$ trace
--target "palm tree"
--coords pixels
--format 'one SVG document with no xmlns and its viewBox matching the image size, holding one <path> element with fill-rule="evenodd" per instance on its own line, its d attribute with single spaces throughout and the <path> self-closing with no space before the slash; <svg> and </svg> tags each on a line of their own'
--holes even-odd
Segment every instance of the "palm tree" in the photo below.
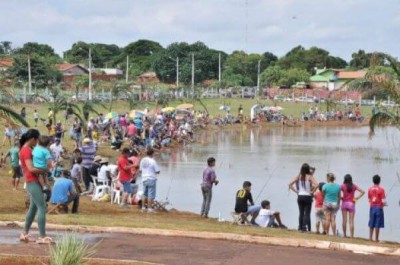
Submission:
<svg viewBox="0 0 400 265">
<path fill-rule="evenodd" d="M 373 136 L 377 127 L 394 126 L 400 129 L 400 120 L 399 111 L 398 107 L 400 103 L 400 79 L 399 81 L 400 73 L 400 64 L 398 60 L 389 55 L 381 53 L 381 56 L 386 60 L 393 71 L 397 76 L 394 78 L 371 78 L 371 81 L 374 87 L 379 87 L 385 90 L 390 97 L 396 104 L 397 107 L 393 108 L 385 108 L 375 109 L 369 123 L 370 129 L 370 137 Z"/>
<path fill-rule="evenodd" d="M 114 100 L 116 99 L 120 96 L 127 96 L 128 98 L 128 99 L 133 97 L 133 95 L 131 89 L 131 83 L 118 82 L 114 82 L 112 86 L 111 91 L 110 100 L 109 111 L 112 111 L 113 105 Z"/>
</svg>

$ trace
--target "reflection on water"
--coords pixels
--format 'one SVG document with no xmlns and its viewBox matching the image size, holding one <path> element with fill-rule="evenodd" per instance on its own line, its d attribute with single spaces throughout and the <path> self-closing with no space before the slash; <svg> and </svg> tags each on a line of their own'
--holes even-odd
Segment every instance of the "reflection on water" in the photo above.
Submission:
<svg viewBox="0 0 400 265">
<path fill-rule="evenodd" d="M 327 171 L 333 172 L 341 184 L 344 174 L 351 174 L 355 183 L 366 191 L 371 185 L 372 176 L 377 173 L 382 176 L 382 185 L 388 194 L 389 207 L 385 209 L 386 228 L 382 231 L 382 239 L 391 240 L 398 240 L 400 233 L 400 224 L 396 219 L 399 215 L 400 208 L 398 204 L 400 187 L 396 176 L 399 153 L 400 134 L 395 130 L 379 132 L 372 140 L 368 139 L 368 128 L 324 128 L 316 129 L 294 128 L 244 128 L 242 129 L 213 130 L 201 132 L 196 143 L 163 153 L 159 159 L 161 170 L 158 187 L 158 198 L 162 200 L 168 198 L 174 208 L 195 212 L 199 212 L 202 198 L 200 187 L 202 172 L 206 164 L 206 160 L 210 155 L 216 158 L 216 170 L 220 183 L 214 190 L 210 216 L 217 217 L 220 213 L 222 218 L 229 219 L 234 205 L 235 192 L 240 188 L 244 179 L 253 182 L 252 192 L 257 204 L 264 199 L 270 199 L 273 208 L 281 211 L 285 223 L 292 228 L 297 228 L 297 211 L 296 195 L 288 192 L 287 184 L 298 172 L 302 163 L 306 162 L 316 167 L 316 179 L 324 182 Z M 366 196 L 357 203 L 356 224 L 356 236 L 368 237 L 368 202 Z M 341 214 L 339 214 L 337 227 L 341 227 Z"/>
</svg>

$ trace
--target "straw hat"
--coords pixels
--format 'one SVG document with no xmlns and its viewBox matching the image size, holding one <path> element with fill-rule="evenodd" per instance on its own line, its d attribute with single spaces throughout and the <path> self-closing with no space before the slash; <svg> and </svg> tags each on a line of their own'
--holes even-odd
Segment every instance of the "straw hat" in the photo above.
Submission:
<svg viewBox="0 0 400 265">
<path fill-rule="evenodd" d="M 102 164 L 109 163 L 109 159 L 107 158 L 102 158 L 100 162 L 100 164 Z"/>
<path fill-rule="evenodd" d="M 98 155 L 94 157 L 94 162 L 98 162 L 102 160 L 103 158 L 100 156 Z"/>
<path fill-rule="evenodd" d="M 84 138 L 83 141 L 83 143 L 89 143 L 93 141 L 89 138 Z"/>
</svg>

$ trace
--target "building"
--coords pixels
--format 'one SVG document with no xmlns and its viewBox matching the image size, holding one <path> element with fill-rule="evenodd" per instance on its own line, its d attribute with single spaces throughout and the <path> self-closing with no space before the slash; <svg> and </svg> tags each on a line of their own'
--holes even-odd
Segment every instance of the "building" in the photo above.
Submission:
<svg viewBox="0 0 400 265">
<path fill-rule="evenodd" d="M 348 84 L 352 81 L 359 79 L 364 79 L 368 71 L 363 70 L 353 71 L 347 71 L 339 69 L 327 69 L 316 69 L 316 74 L 310 78 L 310 84 L 312 88 L 322 88 L 330 90 L 328 91 L 339 90 L 347 90 Z"/>
<path fill-rule="evenodd" d="M 9 59 L 3 58 L 5 59 L 0 59 L 0 71 L 5 71 L 12 67 L 14 63 L 15 62 L 11 59 Z"/>
<path fill-rule="evenodd" d="M 155 72 L 147 72 L 140 75 L 136 78 L 136 83 L 141 84 L 146 84 L 150 83 L 152 84 L 156 83 L 160 83 L 160 81 L 157 76 Z"/>
</svg>

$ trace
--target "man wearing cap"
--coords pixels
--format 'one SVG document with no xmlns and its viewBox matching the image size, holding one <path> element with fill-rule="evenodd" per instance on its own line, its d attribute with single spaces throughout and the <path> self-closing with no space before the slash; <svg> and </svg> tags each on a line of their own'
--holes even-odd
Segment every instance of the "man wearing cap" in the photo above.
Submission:
<svg viewBox="0 0 400 265">
<path fill-rule="evenodd" d="M 82 166 L 83 178 L 85 185 L 86 191 L 89 191 L 89 187 L 91 182 L 92 182 L 92 179 L 90 175 L 90 170 L 97 152 L 97 146 L 93 143 L 91 139 L 87 138 L 83 139 L 83 144 L 81 148 L 80 147 L 82 159 Z"/>
<path fill-rule="evenodd" d="M 91 176 L 95 176 L 97 177 L 101 166 L 100 162 L 103 158 L 101 156 L 97 155 L 94 158 L 94 160 L 92 165 L 90 169 L 90 174 Z"/>
<path fill-rule="evenodd" d="M 52 190 L 52 193 L 50 201 L 53 204 L 63 204 L 68 205 L 72 202 L 73 202 L 72 211 L 73 215 L 78 213 L 79 201 L 79 194 L 75 191 L 73 182 L 69 179 L 70 175 L 70 171 L 68 170 L 63 170 L 63 171 L 60 178 L 56 180 Z"/>
<path fill-rule="evenodd" d="M 50 145 L 50 150 L 54 160 L 56 161 L 61 157 L 62 157 L 63 152 L 63 148 L 60 142 L 60 139 L 58 138 L 57 137 L 54 143 Z"/>
</svg>

